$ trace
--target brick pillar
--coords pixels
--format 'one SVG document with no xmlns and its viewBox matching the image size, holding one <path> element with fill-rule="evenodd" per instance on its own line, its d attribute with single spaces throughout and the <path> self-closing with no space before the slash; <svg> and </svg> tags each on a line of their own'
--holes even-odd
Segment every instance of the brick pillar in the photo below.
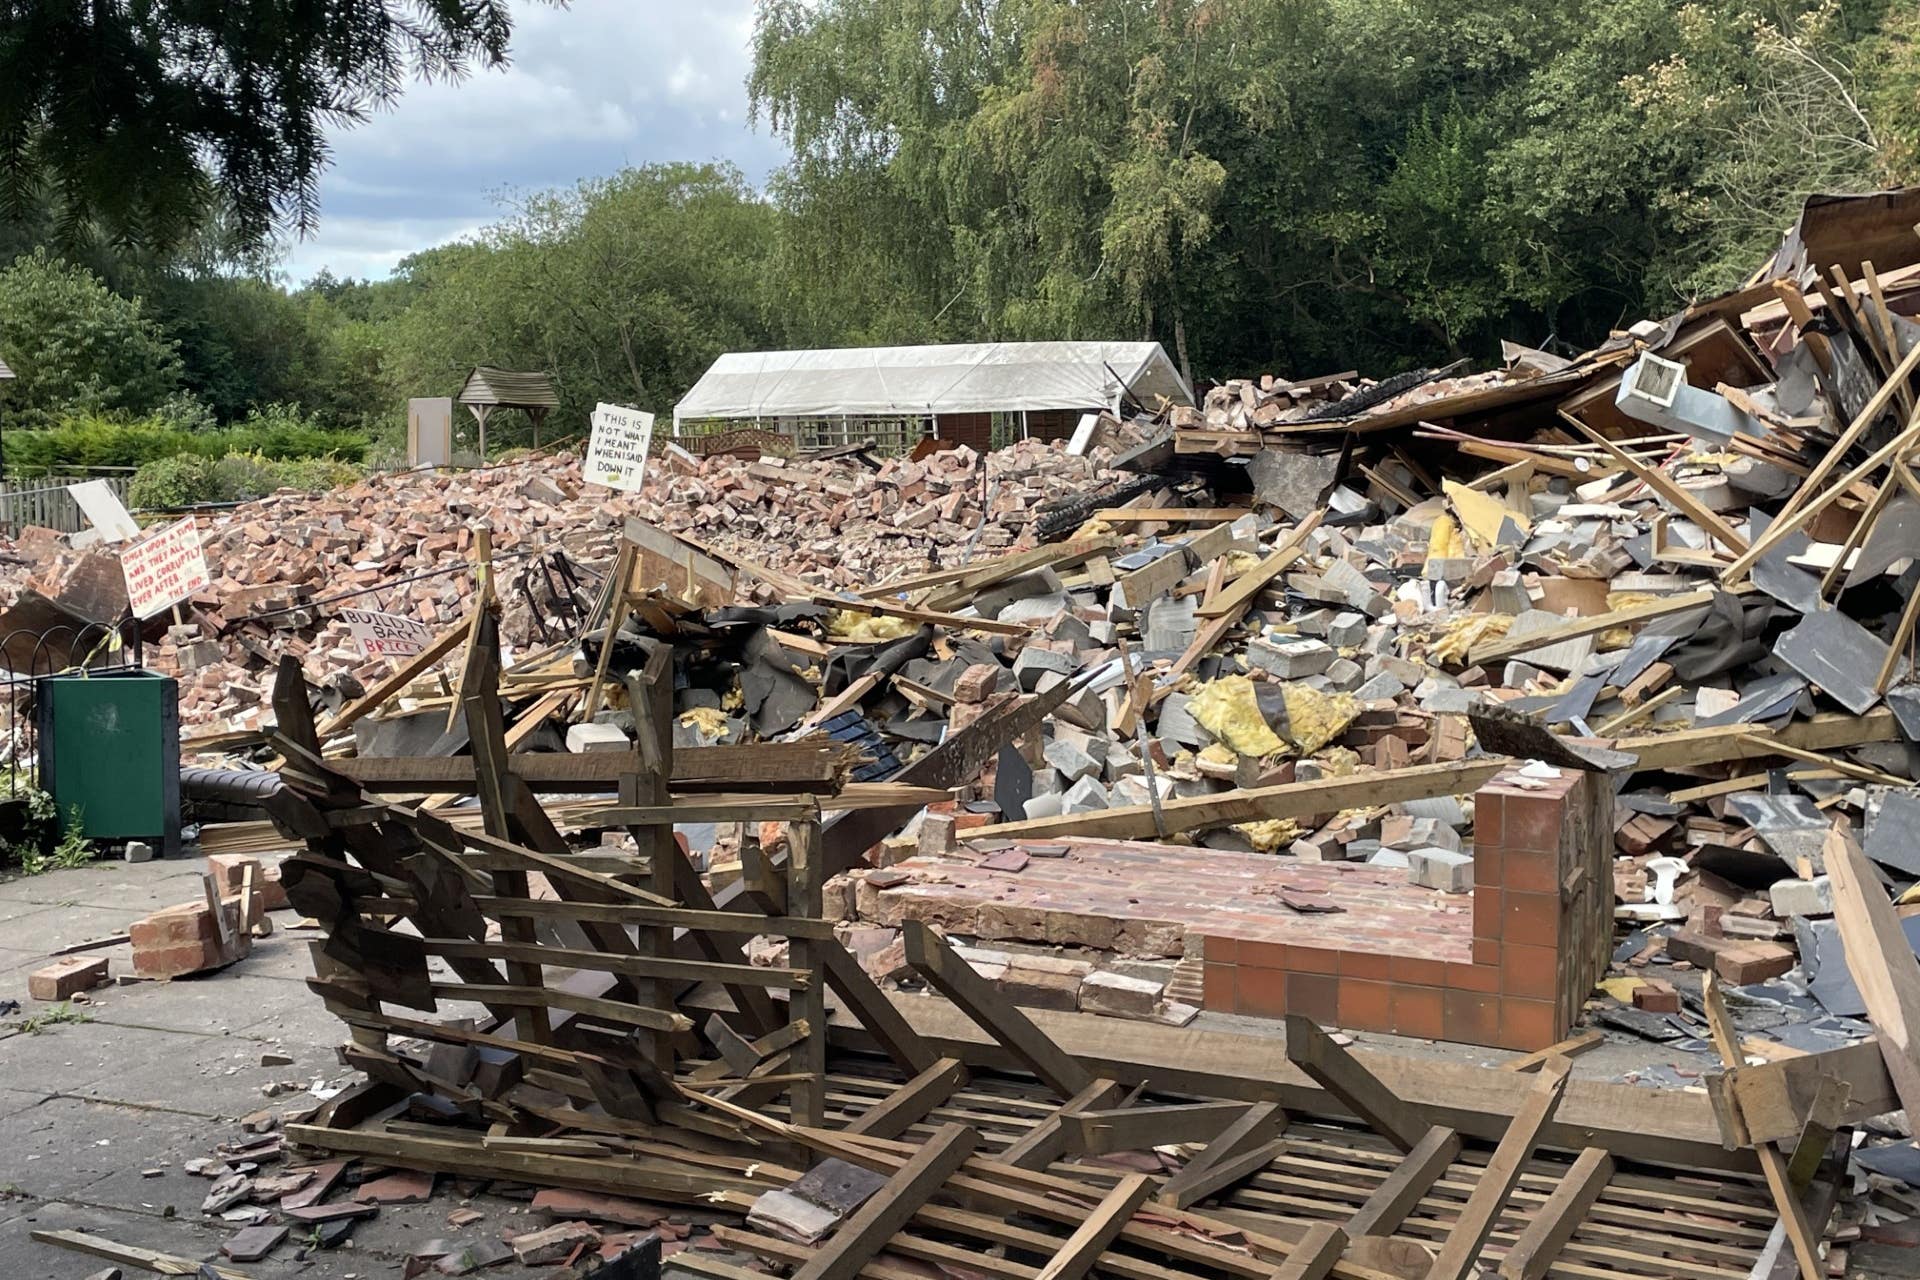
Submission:
<svg viewBox="0 0 1920 1280">
<path fill-rule="evenodd" d="M 1475 964 L 1496 966 L 1499 972 L 1497 1022 L 1484 1005 L 1471 1021 L 1486 1041 L 1508 1048 L 1536 1050 L 1566 1037 L 1607 961 L 1611 943 L 1610 813 L 1614 794 L 1609 777 L 1563 769 L 1552 779 L 1523 778 L 1511 769 L 1485 785 L 1475 796 Z"/>
</svg>

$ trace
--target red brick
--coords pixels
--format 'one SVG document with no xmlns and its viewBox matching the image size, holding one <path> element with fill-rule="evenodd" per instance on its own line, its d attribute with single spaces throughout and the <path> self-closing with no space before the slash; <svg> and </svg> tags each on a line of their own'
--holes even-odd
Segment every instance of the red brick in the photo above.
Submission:
<svg viewBox="0 0 1920 1280">
<path fill-rule="evenodd" d="M 1398 985 L 1392 988 L 1391 1009 L 1393 1029 L 1396 1034 L 1431 1039 L 1445 1039 L 1443 991 L 1425 986 Z"/>
<path fill-rule="evenodd" d="M 1461 991 L 1497 995 L 1500 988 L 1501 970 L 1495 965 L 1448 963 L 1446 967 L 1447 987 Z"/>
<path fill-rule="evenodd" d="M 1355 978 L 1377 982 L 1389 981 L 1390 974 L 1389 959 L 1385 954 L 1355 949 L 1337 952 L 1337 972 L 1343 978 Z"/>
<path fill-rule="evenodd" d="M 1289 946 L 1287 953 L 1288 967 L 1296 971 L 1332 975 L 1338 972 L 1339 957 L 1343 953 L 1325 947 Z"/>
<path fill-rule="evenodd" d="M 1504 848 L 1504 796 L 1488 786 L 1475 795 L 1473 813 L 1473 826 L 1477 876 L 1482 848 Z"/>
<path fill-rule="evenodd" d="M 1389 978 L 1397 984 L 1403 983 L 1436 988 L 1447 986 L 1447 963 L 1441 960 L 1395 954 L 1389 957 Z"/>
<path fill-rule="evenodd" d="M 1287 975 L 1277 970 L 1243 966 L 1237 966 L 1235 1012 L 1250 1016 L 1276 1018 L 1284 1016 L 1288 1012 L 1286 983 Z"/>
<path fill-rule="evenodd" d="M 1503 853 L 1502 874 L 1499 883 L 1503 889 L 1514 892 L 1555 894 L 1559 893 L 1558 855 L 1506 849 Z M 1476 854 L 1476 877 L 1479 871 L 1479 860 Z"/>
<path fill-rule="evenodd" d="M 1533 1001 L 1504 996 L 1500 1002 L 1500 1046 L 1530 1051 L 1554 1044 L 1560 1038 L 1554 1006 L 1550 1001 Z"/>
<path fill-rule="evenodd" d="M 1559 976 L 1559 955 L 1555 948 L 1508 943 L 1502 943 L 1502 959 L 1500 967 L 1502 994 L 1528 999 L 1553 999 L 1557 993 Z"/>
<path fill-rule="evenodd" d="M 1477 836 L 1471 851 L 1474 859 L 1473 875 L 1474 885 L 1497 889 L 1505 887 L 1506 852 L 1500 845 L 1484 843 Z"/>
<path fill-rule="evenodd" d="M 1295 972 L 1287 975 L 1287 1007 L 1289 1012 L 1302 1014 L 1323 1025 L 1333 1025 L 1338 1022 L 1339 1014 L 1338 1004 L 1339 982 L 1335 977 L 1319 974 Z"/>
<path fill-rule="evenodd" d="M 1218 1011 L 1237 1011 L 1236 979 L 1237 973 L 1235 966 L 1207 961 L 1203 967 L 1203 998 L 1206 1009 Z"/>
<path fill-rule="evenodd" d="M 1633 1004 L 1635 1008 L 1654 1013 L 1680 1013 L 1682 1005 L 1679 994 L 1670 984 L 1658 980 L 1645 982 L 1633 991 Z"/>
<path fill-rule="evenodd" d="M 134 948 L 177 945 L 218 938 L 211 910 L 204 902 L 173 905 L 133 923 L 128 928 L 130 941 Z"/>
<path fill-rule="evenodd" d="M 1386 983 L 1344 977 L 1339 980 L 1338 1012 L 1337 1025 L 1356 1029 L 1391 1031 L 1391 986 Z"/>
<path fill-rule="evenodd" d="M 975 664 L 967 667 L 956 681 L 953 691 L 956 702 L 971 704 L 983 702 L 996 688 L 1002 668 L 997 665 Z"/>
<path fill-rule="evenodd" d="M 1563 797 L 1543 793 L 1507 796 L 1504 801 L 1504 822 L 1501 846 L 1504 850 L 1555 854 L 1560 846 L 1567 806 Z"/>
<path fill-rule="evenodd" d="M 103 957 L 72 956 L 61 959 L 29 975 L 28 989 L 31 999 L 42 1001 L 65 1001 L 80 993 L 103 984 L 108 980 L 109 961 Z"/>
<path fill-rule="evenodd" d="M 1558 942 L 1561 912 L 1557 895 L 1503 891 L 1503 923 L 1500 933 L 1503 944 L 1514 943 L 1531 946 L 1552 947 Z"/>
<path fill-rule="evenodd" d="M 1206 963 L 1231 965 L 1238 962 L 1240 940 L 1231 936 L 1215 935 L 1205 935 L 1202 940 L 1202 948 Z"/>
<path fill-rule="evenodd" d="M 1761 941 L 1732 947 L 1720 953 L 1714 961 L 1714 969 L 1724 981 L 1737 985 L 1759 982 L 1781 975 L 1794 966 L 1795 956 L 1792 950 L 1780 944 Z"/>
<path fill-rule="evenodd" d="M 1502 937 L 1506 922 L 1503 917 L 1502 889 L 1477 885 L 1473 892 L 1473 936 L 1477 939 L 1497 939 Z"/>
<path fill-rule="evenodd" d="M 1282 943 L 1264 940 L 1240 939 L 1237 943 L 1237 963 L 1275 970 L 1284 970 L 1288 968 L 1287 955 L 1288 948 Z"/>
<path fill-rule="evenodd" d="M 1499 1044 L 1499 997 L 1455 989 L 1449 989 L 1442 997 L 1445 1038 L 1454 1041 L 1486 1045 Z"/>
<path fill-rule="evenodd" d="M 1475 938 L 1471 948 L 1471 960 L 1476 966 L 1497 967 L 1501 958 L 1502 946 L 1498 938 Z"/>
</svg>

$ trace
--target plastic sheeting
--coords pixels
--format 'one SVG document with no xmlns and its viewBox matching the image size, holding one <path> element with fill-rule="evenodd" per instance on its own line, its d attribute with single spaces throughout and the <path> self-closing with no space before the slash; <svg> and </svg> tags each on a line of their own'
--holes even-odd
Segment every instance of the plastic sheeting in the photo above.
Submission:
<svg viewBox="0 0 1920 1280">
<path fill-rule="evenodd" d="M 1191 406 L 1192 394 L 1158 342 L 1032 342 L 890 347 L 722 354 L 675 408 L 674 421 L 716 419 L 774 419 L 784 417 L 888 416 L 1027 410 L 1087 410 L 1115 406 L 1124 391 L 1151 407 L 1156 396 Z"/>
</svg>

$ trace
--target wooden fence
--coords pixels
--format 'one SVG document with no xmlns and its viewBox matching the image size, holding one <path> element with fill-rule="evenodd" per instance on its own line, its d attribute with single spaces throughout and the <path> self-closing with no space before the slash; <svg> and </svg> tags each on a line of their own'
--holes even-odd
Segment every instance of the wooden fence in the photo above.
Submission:
<svg viewBox="0 0 1920 1280">
<path fill-rule="evenodd" d="M 92 479 L 103 479 L 124 503 L 131 472 L 110 473 L 61 475 L 0 480 L 0 531 L 12 536 L 28 525 L 44 526 L 66 534 L 87 528 L 87 521 L 66 487 Z"/>
</svg>

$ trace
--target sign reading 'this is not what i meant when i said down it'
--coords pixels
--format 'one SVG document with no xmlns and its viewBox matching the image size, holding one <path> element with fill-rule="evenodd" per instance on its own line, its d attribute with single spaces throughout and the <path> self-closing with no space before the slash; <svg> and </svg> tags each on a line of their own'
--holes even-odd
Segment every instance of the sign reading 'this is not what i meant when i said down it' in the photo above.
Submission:
<svg viewBox="0 0 1920 1280">
<path fill-rule="evenodd" d="M 650 448 L 655 418 L 652 413 L 600 402 L 592 415 L 590 439 L 584 466 L 584 480 L 624 491 L 636 491 L 642 487 L 647 456 Z"/>
<path fill-rule="evenodd" d="M 132 612 L 141 619 L 152 617 L 210 587 L 211 581 L 194 518 L 190 516 L 162 527 L 127 545 L 120 554 Z"/>
</svg>

